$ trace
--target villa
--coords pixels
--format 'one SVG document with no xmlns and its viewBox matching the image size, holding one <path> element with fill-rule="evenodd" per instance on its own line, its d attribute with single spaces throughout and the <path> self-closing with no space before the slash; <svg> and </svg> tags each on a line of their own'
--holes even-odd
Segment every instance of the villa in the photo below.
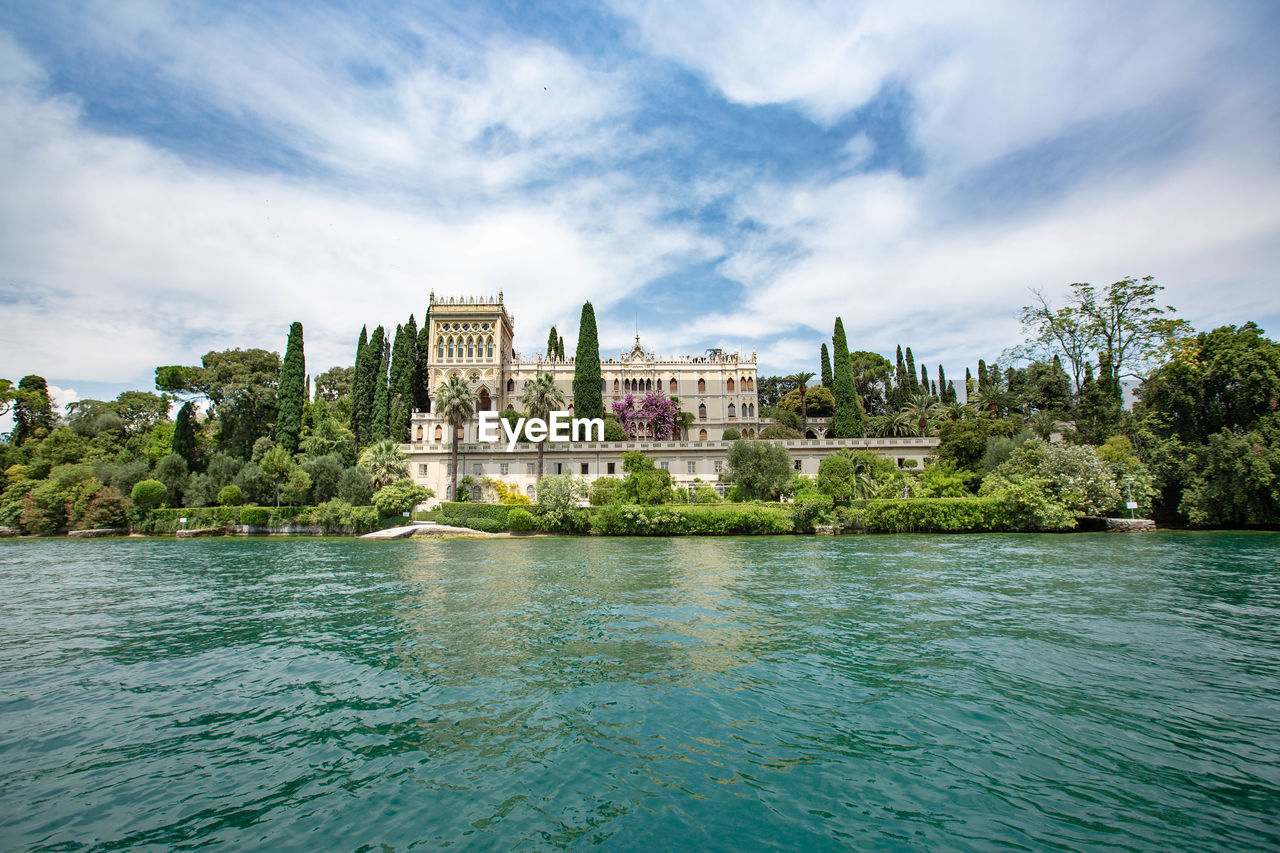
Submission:
<svg viewBox="0 0 1280 853">
<path fill-rule="evenodd" d="M 758 414 L 757 355 L 711 351 L 705 355 L 659 356 L 643 347 L 638 334 L 630 350 L 600 361 L 605 412 L 629 394 L 640 396 L 656 390 L 679 401 L 680 408 L 695 417 L 686 434 L 669 441 L 585 442 L 545 443 L 545 474 L 570 474 L 591 479 L 621 475 L 623 452 L 640 449 L 671 473 L 678 488 L 703 483 L 724 489 L 719 482 L 730 442 L 722 440 L 730 427 L 749 439 L 773 421 Z M 463 376 L 477 394 L 477 411 L 519 409 L 525 385 L 539 374 L 550 373 L 565 396 L 567 410 L 573 412 L 574 359 L 553 359 L 539 351 L 528 357 L 514 348 L 514 318 L 505 307 L 501 290 L 497 297 L 429 298 L 429 389 L 455 375 Z M 479 442 L 477 419 L 473 419 L 460 429 L 460 476 L 470 476 L 477 482 L 490 477 L 531 496 L 535 495 L 537 444 L 521 442 L 509 453 L 505 445 Z M 814 477 L 822 458 L 843 448 L 871 450 L 908 467 L 923 466 L 936 451 L 937 438 L 829 439 L 820 424 L 811 438 L 785 441 L 798 473 Z M 445 496 L 452 475 L 449 426 L 429 409 L 412 413 L 409 442 L 405 447 L 414 480 Z"/>
</svg>

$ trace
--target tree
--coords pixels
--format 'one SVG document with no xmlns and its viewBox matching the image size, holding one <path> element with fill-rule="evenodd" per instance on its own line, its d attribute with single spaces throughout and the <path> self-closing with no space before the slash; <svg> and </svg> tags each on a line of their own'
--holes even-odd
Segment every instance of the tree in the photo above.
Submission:
<svg viewBox="0 0 1280 853">
<path fill-rule="evenodd" d="M 1082 388 L 1084 367 L 1096 360 L 1102 365 L 1097 380 L 1106 393 L 1118 395 L 1120 379 L 1127 376 L 1142 378 L 1152 358 L 1164 351 L 1173 341 L 1189 331 L 1189 324 L 1172 316 L 1176 311 L 1170 306 L 1159 306 L 1154 299 L 1164 288 L 1154 283 L 1154 277 L 1148 276 L 1139 279 L 1129 277 L 1113 283 L 1101 290 L 1088 283 L 1073 283 L 1065 307 L 1055 309 L 1042 291 L 1034 290 L 1035 304 L 1022 307 L 1020 315 L 1024 330 L 1033 333 L 1027 344 L 1062 356 L 1070 364 L 1077 391 Z"/>
<path fill-rule="evenodd" d="M 822 343 L 820 350 L 820 373 L 822 386 L 830 389 L 834 381 L 832 368 L 826 343 Z"/>
<path fill-rule="evenodd" d="M 314 399 L 335 402 L 343 397 L 352 397 L 355 368 L 351 367 L 334 366 L 314 378 Z"/>
<path fill-rule="evenodd" d="M 833 338 L 833 385 L 832 390 L 835 403 L 835 410 L 831 424 L 832 434 L 838 438 L 848 438 L 861 437 L 864 429 L 863 420 L 863 413 L 858 401 L 854 384 L 850 354 L 841 318 L 836 317 Z"/>
<path fill-rule="evenodd" d="M 728 468 L 728 478 L 749 498 L 760 500 L 775 500 L 788 489 L 794 476 L 794 471 L 789 453 L 783 445 L 767 441 L 752 441 L 740 439 L 730 446 L 727 456 Z M 837 343 L 837 352 L 841 351 Z"/>
<path fill-rule="evenodd" d="M 905 383 L 902 390 L 907 398 L 914 396 L 919 390 L 915 368 L 915 363 L 911 348 L 908 346 L 905 351 Z"/>
<path fill-rule="evenodd" d="M 189 468 L 194 466 L 196 454 L 195 415 L 193 403 L 188 401 L 180 409 L 176 419 L 172 447 L 174 453 L 181 457 Z"/>
<path fill-rule="evenodd" d="M 1249 322 L 1241 326 L 1223 326 L 1189 339 L 1179 353 L 1152 373 L 1140 389 L 1138 411 L 1159 421 L 1158 433 L 1163 436 L 1175 436 L 1186 444 L 1206 444 L 1211 436 L 1223 430 L 1248 431 L 1273 412 L 1280 409 L 1280 345 L 1267 338 L 1256 324 Z"/>
<path fill-rule="evenodd" d="M 596 323 L 593 307 L 588 300 L 583 306 L 580 320 L 578 342 L 576 354 L 573 387 L 573 400 L 575 415 L 580 418 L 603 418 L 602 379 Z"/>
<path fill-rule="evenodd" d="M 565 404 L 564 394 L 556 385 L 552 373 L 541 373 L 525 387 L 521 400 L 521 404 L 531 418 L 537 418 L 547 421 L 551 412 L 562 409 Z M 544 464 L 545 441 L 539 441 L 537 445 L 538 453 L 537 474 L 539 482 L 543 478 Z"/>
<path fill-rule="evenodd" d="M 163 505 L 168 494 L 165 484 L 155 479 L 146 479 L 135 484 L 131 492 L 131 499 L 136 506 L 143 510 L 153 510 Z"/>
<path fill-rule="evenodd" d="M 370 336 L 364 352 L 365 360 L 361 382 L 361 404 L 363 415 L 360 425 L 361 430 L 357 435 L 357 447 L 363 447 L 385 436 L 385 432 L 380 435 L 378 431 L 379 418 L 376 410 L 379 387 L 385 388 L 386 367 L 384 349 L 385 330 L 379 324 Z M 385 431 L 386 415 L 385 410 L 381 422 Z M 379 381 L 380 369 L 383 379 Z"/>
<path fill-rule="evenodd" d="M 20 380 L 17 391 L 12 393 L 13 403 L 13 426 L 10 438 L 12 444 L 18 446 L 31 436 L 42 436 L 52 431 L 56 422 L 45 379 L 36 375 L 27 375 Z"/>
<path fill-rule="evenodd" d="M 342 474 L 345 469 L 343 458 L 337 454 L 331 454 L 308 459 L 299 466 L 307 473 L 311 480 L 313 502 L 317 504 L 330 500 L 337 496 Z"/>
<path fill-rule="evenodd" d="M 296 452 L 302 424 L 303 407 L 307 403 L 304 383 L 306 375 L 302 324 L 294 321 L 290 328 L 280 380 L 277 416 L 275 426 L 276 441 L 289 453 Z"/>
<path fill-rule="evenodd" d="M 806 414 L 818 418 L 831 416 L 835 410 L 834 397 L 827 387 L 818 385 L 806 389 L 805 400 Z M 775 415 L 782 411 L 796 413 L 798 419 L 801 408 L 800 389 L 796 388 L 785 395 L 779 402 Z"/>
<path fill-rule="evenodd" d="M 373 380 L 374 390 L 370 436 L 375 442 L 390 437 L 390 409 L 389 390 L 387 373 L 388 369 L 388 356 L 386 350 L 389 348 L 385 345 Z"/>
<path fill-rule="evenodd" d="M 352 378 L 350 427 L 356 439 L 357 447 L 367 440 L 371 418 L 371 406 L 367 409 L 365 388 L 372 375 L 367 363 L 370 356 L 367 333 L 367 326 L 363 326 L 358 340 L 356 357 Z"/>
<path fill-rule="evenodd" d="M 221 447 L 242 458 L 248 458 L 255 441 L 271 432 L 276 417 L 277 393 L 281 375 L 281 363 L 279 354 L 260 349 L 237 349 L 206 353 L 202 358 L 202 366 L 164 366 L 156 368 L 156 387 L 163 391 L 203 396 L 210 401 L 210 417 L 217 420 L 216 440 Z"/>
<path fill-rule="evenodd" d="M 555 324 L 550 327 L 547 344 L 546 355 L 547 361 L 552 361 L 556 360 L 558 352 L 558 342 L 559 340 Z"/>
<path fill-rule="evenodd" d="M 429 365 L 431 356 L 430 343 L 430 308 L 424 315 L 423 325 L 419 331 L 416 350 L 417 358 L 413 379 L 414 407 L 417 411 L 428 411 L 430 407 L 429 381 L 430 375 Z"/>
<path fill-rule="evenodd" d="M 369 472 L 375 488 L 381 488 L 408 476 L 408 458 L 400 449 L 396 440 L 384 438 L 364 450 L 360 457 L 360 466 Z"/>
<path fill-rule="evenodd" d="M 882 413 L 888 409 L 887 393 L 890 389 L 893 372 L 893 364 L 887 359 L 877 353 L 866 351 L 850 352 L 850 361 L 856 394 L 862 405 L 865 413 L 869 415 Z"/>
<path fill-rule="evenodd" d="M 799 396 L 800 412 L 799 412 L 802 425 L 807 418 L 806 394 L 807 388 L 807 383 L 813 378 L 815 374 L 811 372 L 800 372 L 787 377 L 788 381 L 794 383 Z"/>
<path fill-rule="evenodd" d="M 402 443 L 408 440 L 410 422 L 414 405 L 414 371 L 417 360 L 417 342 L 418 334 L 415 321 L 412 314 L 404 325 L 397 328 L 390 366 L 389 392 L 389 413 L 388 436 Z"/>
<path fill-rule="evenodd" d="M 1274 525 L 1280 522 L 1280 446 L 1278 430 L 1270 430 L 1270 435 L 1256 431 L 1242 434 L 1223 429 L 1208 437 L 1207 443 L 1196 447 L 1187 463 L 1188 481 L 1182 495 L 1180 510 L 1192 525 L 1237 526 Z"/>
<path fill-rule="evenodd" d="M 623 457 L 623 470 L 627 475 L 617 489 L 617 502 L 646 505 L 655 505 L 669 502 L 673 496 L 672 486 L 673 482 L 669 471 L 656 467 L 653 459 L 638 451 L 627 451 Z"/>
<path fill-rule="evenodd" d="M 461 376 L 454 374 L 436 388 L 434 399 L 436 414 L 449 425 L 452 438 L 451 461 L 451 471 L 452 475 L 450 497 L 456 497 L 459 476 L 458 465 L 458 432 L 475 411 L 477 396 Z"/>
<path fill-rule="evenodd" d="M 428 500 L 435 495 L 431 489 L 415 484 L 410 478 L 406 477 L 380 488 L 373 496 L 373 504 L 381 517 L 388 517 L 408 512 L 415 506 Z"/>
</svg>

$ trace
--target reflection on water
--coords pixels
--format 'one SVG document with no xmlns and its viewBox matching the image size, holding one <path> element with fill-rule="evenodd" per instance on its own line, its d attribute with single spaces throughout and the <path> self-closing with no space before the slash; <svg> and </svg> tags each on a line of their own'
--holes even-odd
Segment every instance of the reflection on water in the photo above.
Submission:
<svg viewBox="0 0 1280 853">
<path fill-rule="evenodd" d="M 1020 848 L 1255 849 L 1280 843 L 1280 577 L 1277 534 L 1166 534 L 1146 535 L 664 539 L 551 539 L 370 542 L 229 540 L 0 543 L 0 847 L 34 849 L 229 846 L 279 849 L 570 846 L 848 849 Z"/>
</svg>

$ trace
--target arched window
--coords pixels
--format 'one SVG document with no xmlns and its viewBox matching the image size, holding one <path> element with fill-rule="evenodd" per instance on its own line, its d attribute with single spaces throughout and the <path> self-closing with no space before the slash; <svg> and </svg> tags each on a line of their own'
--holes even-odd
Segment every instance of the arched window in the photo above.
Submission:
<svg viewBox="0 0 1280 853">
<path fill-rule="evenodd" d="M 731 393 L 735 391 L 735 383 L 733 377 L 728 377 L 726 384 L 726 390 Z"/>
<path fill-rule="evenodd" d="M 443 360 L 445 356 L 445 341 L 443 337 L 438 339 L 437 354 L 437 359 Z"/>
<path fill-rule="evenodd" d="M 727 417 L 731 419 L 736 418 L 736 410 L 734 404 L 730 403 L 727 409 Z"/>
<path fill-rule="evenodd" d="M 707 440 L 708 436 L 708 431 L 704 428 L 699 430 L 699 440 L 703 441 Z"/>
<path fill-rule="evenodd" d="M 515 384 L 514 379 L 509 378 L 506 387 L 507 393 L 514 393 L 515 389 Z"/>
<path fill-rule="evenodd" d="M 489 337 L 487 340 L 487 358 L 492 359 L 494 354 L 494 349 L 493 338 Z"/>
<path fill-rule="evenodd" d="M 615 378 L 613 382 L 613 390 L 616 394 L 619 390 L 620 384 L 618 379 Z"/>
<path fill-rule="evenodd" d="M 416 440 L 420 442 L 423 440 L 424 434 L 423 425 L 418 425 L 416 429 Z"/>
<path fill-rule="evenodd" d="M 487 388 L 485 388 L 480 390 L 478 407 L 480 411 L 486 411 L 490 410 L 491 404 L 491 397 Z"/>
<path fill-rule="evenodd" d="M 677 381 L 673 376 L 669 383 L 669 393 L 673 395 L 677 393 L 678 388 Z"/>
<path fill-rule="evenodd" d="M 652 384 L 652 380 L 645 380 L 645 388 L 646 392 L 653 390 Z"/>
<path fill-rule="evenodd" d="M 754 391 L 754 377 L 748 377 L 748 390 Z"/>
<path fill-rule="evenodd" d="M 705 404 L 700 404 L 698 408 L 698 416 L 699 420 L 707 420 L 707 408 Z"/>
<path fill-rule="evenodd" d="M 448 358 L 451 359 L 454 357 L 454 340 L 451 336 L 448 340 Z"/>
<path fill-rule="evenodd" d="M 442 440 L 442 426 L 436 425 L 434 432 L 434 441 L 439 442 Z"/>
<path fill-rule="evenodd" d="M 744 377 L 740 377 L 740 388 L 745 391 L 748 390 L 748 380 Z"/>
<path fill-rule="evenodd" d="M 698 393 L 706 393 L 706 383 L 704 378 L 699 378 L 698 380 L 697 387 Z"/>
<path fill-rule="evenodd" d="M 474 340 L 470 337 L 468 337 L 467 342 L 467 358 L 474 358 Z"/>
</svg>

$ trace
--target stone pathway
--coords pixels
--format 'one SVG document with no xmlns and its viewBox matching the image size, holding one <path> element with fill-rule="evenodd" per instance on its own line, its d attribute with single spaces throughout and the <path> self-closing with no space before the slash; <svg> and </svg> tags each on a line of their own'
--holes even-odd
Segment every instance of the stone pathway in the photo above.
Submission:
<svg viewBox="0 0 1280 853">
<path fill-rule="evenodd" d="M 460 535 L 480 537 L 494 537 L 500 535 L 475 530 L 468 528 L 445 525 L 432 522 L 426 522 L 381 530 L 361 535 L 360 539 L 399 539 L 417 536 L 437 536 Z"/>
</svg>

